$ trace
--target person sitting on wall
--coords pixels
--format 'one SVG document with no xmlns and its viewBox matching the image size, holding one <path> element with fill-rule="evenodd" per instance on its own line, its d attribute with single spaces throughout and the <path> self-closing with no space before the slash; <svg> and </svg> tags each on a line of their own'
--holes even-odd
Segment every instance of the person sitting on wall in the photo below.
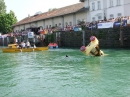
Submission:
<svg viewBox="0 0 130 97">
<path fill-rule="evenodd" d="M 28 40 L 26 44 L 27 48 L 31 47 L 30 46 L 30 42 Z"/>
<path fill-rule="evenodd" d="M 33 44 L 33 48 L 36 48 L 36 46 L 37 45 Z"/>
<path fill-rule="evenodd" d="M 24 41 L 22 43 L 22 48 L 25 48 L 25 44 L 26 45 Z"/>
<path fill-rule="evenodd" d="M 22 46 L 22 41 L 19 45 L 19 49 L 20 49 L 24 48 Z"/>
<path fill-rule="evenodd" d="M 18 39 L 16 37 L 15 42 L 16 40 L 16 44 L 18 44 Z"/>
<path fill-rule="evenodd" d="M 127 26 L 130 26 L 130 17 L 127 17 Z"/>
</svg>

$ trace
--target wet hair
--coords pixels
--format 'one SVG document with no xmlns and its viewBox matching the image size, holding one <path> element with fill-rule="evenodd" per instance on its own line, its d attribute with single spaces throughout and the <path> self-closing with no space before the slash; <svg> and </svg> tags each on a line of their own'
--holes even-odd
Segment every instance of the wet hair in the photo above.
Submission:
<svg viewBox="0 0 130 97">
<path fill-rule="evenodd" d="M 68 55 L 65 56 L 68 57 Z"/>
</svg>

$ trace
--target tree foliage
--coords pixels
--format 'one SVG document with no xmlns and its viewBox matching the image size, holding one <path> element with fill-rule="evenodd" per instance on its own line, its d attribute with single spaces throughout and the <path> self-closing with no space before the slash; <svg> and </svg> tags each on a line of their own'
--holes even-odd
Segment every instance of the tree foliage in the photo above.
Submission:
<svg viewBox="0 0 130 97">
<path fill-rule="evenodd" d="M 0 14 L 5 13 L 6 13 L 6 6 L 4 0 L 0 0 Z"/>
<path fill-rule="evenodd" d="M 0 32 L 2 32 L 4 34 L 12 32 L 12 25 L 16 23 L 17 21 L 17 20 L 13 11 L 10 10 L 10 11 L 11 12 L 7 13 L 0 14 Z"/>
<path fill-rule="evenodd" d="M 58 8 L 51 8 L 47 11 L 53 11 L 57 9 Z"/>
</svg>

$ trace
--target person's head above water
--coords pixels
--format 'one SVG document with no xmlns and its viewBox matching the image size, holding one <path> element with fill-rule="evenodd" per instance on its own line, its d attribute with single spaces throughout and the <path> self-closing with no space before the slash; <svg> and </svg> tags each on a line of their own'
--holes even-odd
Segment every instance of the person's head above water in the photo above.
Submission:
<svg viewBox="0 0 130 97">
<path fill-rule="evenodd" d="M 68 55 L 65 56 L 68 57 Z"/>
</svg>

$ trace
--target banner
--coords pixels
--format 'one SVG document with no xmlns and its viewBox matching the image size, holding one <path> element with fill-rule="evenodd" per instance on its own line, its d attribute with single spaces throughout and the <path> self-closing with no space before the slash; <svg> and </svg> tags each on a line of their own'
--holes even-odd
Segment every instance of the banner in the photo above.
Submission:
<svg viewBox="0 0 130 97">
<path fill-rule="evenodd" d="M 80 27 L 74 27 L 74 31 L 81 31 L 83 29 Z"/>
<path fill-rule="evenodd" d="M 114 26 L 119 27 L 121 23 L 120 22 L 116 22 L 115 21 Z"/>
<path fill-rule="evenodd" d="M 34 32 L 28 32 L 28 38 L 34 38 Z"/>
<path fill-rule="evenodd" d="M 113 22 L 109 22 L 105 23 L 98 23 L 98 29 L 107 28 L 113 28 Z"/>
</svg>

